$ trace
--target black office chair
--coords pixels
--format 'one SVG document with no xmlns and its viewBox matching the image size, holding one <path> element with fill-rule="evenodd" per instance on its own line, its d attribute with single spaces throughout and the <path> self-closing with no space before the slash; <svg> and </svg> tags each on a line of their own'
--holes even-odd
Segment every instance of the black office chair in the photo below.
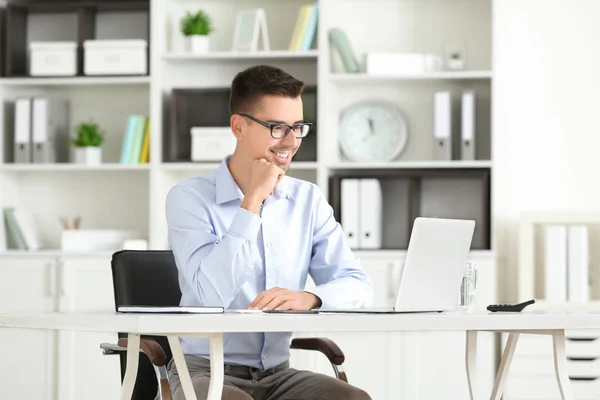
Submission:
<svg viewBox="0 0 600 400">
<path fill-rule="evenodd" d="M 150 251 L 125 250 L 114 253 L 112 259 L 112 270 L 115 304 L 116 308 L 122 305 L 174 306 L 179 305 L 181 294 L 178 281 L 178 273 L 173 253 L 169 251 Z M 171 399 L 169 383 L 166 367 L 172 356 L 171 349 L 165 336 L 142 336 L 140 343 L 140 356 L 138 372 L 133 394 L 133 400 L 146 400 L 158 398 L 162 400 Z M 325 355 L 331 363 L 337 378 L 347 382 L 347 378 L 342 366 L 345 359 L 343 352 L 332 340 L 325 338 L 294 338 L 291 343 L 291 349 L 317 350 Z M 118 344 L 102 343 L 100 346 L 104 354 L 120 354 L 121 378 L 124 378 L 126 363 L 127 337 L 126 333 L 119 333 Z"/>
</svg>

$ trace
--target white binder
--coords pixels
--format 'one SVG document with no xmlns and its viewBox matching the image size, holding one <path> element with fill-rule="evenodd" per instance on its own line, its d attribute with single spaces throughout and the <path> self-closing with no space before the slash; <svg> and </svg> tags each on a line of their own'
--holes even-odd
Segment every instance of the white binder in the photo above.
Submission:
<svg viewBox="0 0 600 400">
<path fill-rule="evenodd" d="M 359 179 L 341 179 L 341 225 L 345 235 L 346 241 L 349 247 L 353 249 L 359 248 Z"/>
<path fill-rule="evenodd" d="M 475 147 L 475 95 L 474 91 L 467 91 L 462 93 L 461 120 L 461 160 L 476 160 Z"/>
<path fill-rule="evenodd" d="M 589 301 L 589 286 L 588 269 L 589 259 L 588 228 L 584 225 L 576 225 L 568 227 L 568 274 L 567 278 L 568 286 L 568 301 Z"/>
<path fill-rule="evenodd" d="M 443 92 L 436 92 L 434 96 L 434 144 L 435 142 L 434 155 L 436 160 L 452 160 L 452 141 L 451 128 L 452 124 L 451 111 L 451 95 L 449 91 Z"/>
<path fill-rule="evenodd" d="M 382 191 L 379 179 L 361 179 L 359 184 L 360 194 L 360 198 L 359 202 L 360 206 L 360 237 L 359 246 L 363 249 L 377 249 L 381 248 L 382 230 Z"/>
<path fill-rule="evenodd" d="M 45 163 L 68 162 L 69 148 L 68 144 L 69 138 L 69 118 L 68 101 L 57 98 L 35 98 L 33 101 L 33 127 L 32 131 L 33 157 L 33 163 Z"/>
<path fill-rule="evenodd" d="M 567 301 L 567 228 L 563 225 L 547 225 L 545 231 L 545 300 L 548 301 Z"/>
<path fill-rule="evenodd" d="M 18 98 L 15 103 L 15 110 L 14 145 L 14 163 L 30 163 L 32 160 L 31 137 L 31 98 Z"/>
</svg>

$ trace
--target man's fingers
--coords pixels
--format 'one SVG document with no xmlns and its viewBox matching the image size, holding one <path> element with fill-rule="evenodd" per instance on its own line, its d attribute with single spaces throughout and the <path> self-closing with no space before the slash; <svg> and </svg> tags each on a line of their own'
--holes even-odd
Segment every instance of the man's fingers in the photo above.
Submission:
<svg viewBox="0 0 600 400">
<path fill-rule="evenodd" d="M 277 287 L 273 287 L 273 288 L 260 292 L 256 297 L 251 303 L 248 307 L 249 308 L 255 307 L 258 302 L 262 300 L 265 295 L 267 295 L 275 290 L 276 290 L 280 289 Z"/>
<path fill-rule="evenodd" d="M 294 302 L 290 300 L 284 302 L 276 308 L 274 309 L 279 310 L 290 310 L 294 309 Z"/>
<path fill-rule="evenodd" d="M 276 295 L 271 301 L 264 306 L 259 308 L 259 309 L 266 310 L 271 310 L 276 308 L 281 305 L 287 301 L 293 300 L 294 296 L 290 293 L 283 293 Z"/>
</svg>

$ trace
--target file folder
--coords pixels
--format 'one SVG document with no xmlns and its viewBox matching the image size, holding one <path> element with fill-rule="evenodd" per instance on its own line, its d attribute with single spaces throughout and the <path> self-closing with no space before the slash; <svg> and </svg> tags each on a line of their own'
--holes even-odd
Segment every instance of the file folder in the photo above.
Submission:
<svg viewBox="0 0 600 400">
<path fill-rule="evenodd" d="M 435 142 L 434 156 L 436 160 L 442 160 L 447 161 L 452 159 L 452 141 L 451 128 L 452 124 L 451 109 L 451 96 L 449 91 L 443 92 L 436 92 L 434 96 L 434 144 Z"/>
<path fill-rule="evenodd" d="M 14 163 L 31 163 L 32 159 L 31 138 L 31 98 L 20 98 L 15 101 L 15 111 L 14 148 Z"/>
<path fill-rule="evenodd" d="M 563 225 L 548 225 L 545 230 L 545 301 L 567 301 L 567 228 Z"/>
<path fill-rule="evenodd" d="M 359 248 L 359 211 L 359 179 L 341 179 L 341 225 L 344 232 L 347 244 L 351 249 L 355 249 Z"/>
<path fill-rule="evenodd" d="M 33 163 L 46 163 L 67 162 L 69 157 L 69 109 L 67 100 L 55 98 L 35 98 L 33 101 L 33 127 L 32 131 L 33 153 Z"/>
<path fill-rule="evenodd" d="M 461 160 L 476 160 L 475 149 L 475 93 L 472 91 L 467 91 L 462 94 L 461 121 Z"/>
<path fill-rule="evenodd" d="M 589 265 L 589 254 L 588 231 L 586 225 L 576 225 L 568 227 L 568 274 L 567 278 L 568 286 L 568 301 L 588 301 L 590 294 L 588 271 Z"/>
<path fill-rule="evenodd" d="M 359 246 L 363 249 L 377 249 L 381 248 L 382 226 L 382 193 L 379 179 L 361 179 L 359 184 L 360 196 L 359 205 L 360 203 L 360 235 Z"/>
</svg>

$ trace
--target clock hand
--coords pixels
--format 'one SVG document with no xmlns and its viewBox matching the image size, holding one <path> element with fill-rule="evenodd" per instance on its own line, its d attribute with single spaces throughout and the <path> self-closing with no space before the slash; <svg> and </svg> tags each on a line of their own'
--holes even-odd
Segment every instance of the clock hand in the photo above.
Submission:
<svg viewBox="0 0 600 400">
<path fill-rule="evenodd" d="M 371 135 L 374 134 L 373 123 L 372 119 L 370 117 L 369 119 L 369 123 L 371 134 Z"/>
</svg>

